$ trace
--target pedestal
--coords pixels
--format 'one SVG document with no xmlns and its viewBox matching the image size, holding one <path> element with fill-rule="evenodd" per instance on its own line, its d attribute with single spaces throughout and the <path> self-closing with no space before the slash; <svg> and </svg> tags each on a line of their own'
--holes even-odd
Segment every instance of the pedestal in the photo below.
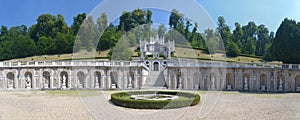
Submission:
<svg viewBox="0 0 300 120">
<path fill-rule="evenodd" d="M 99 88 L 99 83 L 96 83 L 95 88 L 99 89 L 97 88 Z"/>
<path fill-rule="evenodd" d="M 215 90 L 216 88 L 214 84 L 212 84 L 211 89 L 211 90 Z"/>
<path fill-rule="evenodd" d="M 194 89 L 198 90 L 199 89 L 199 85 L 194 85 Z"/>
<path fill-rule="evenodd" d="M 182 85 L 180 83 L 178 86 L 178 89 L 182 89 Z"/>
<path fill-rule="evenodd" d="M 13 85 L 9 85 L 8 88 L 8 90 L 13 90 Z"/>
<path fill-rule="evenodd" d="M 83 88 L 83 85 L 81 84 L 79 84 L 78 88 Z"/>
<path fill-rule="evenodd" d="M 116 84 L 112 84 L 111 88 L 114 89 L 116 89 Z"/>
<path fill-rule="evenodd" d="M 66 89 L 66 84 L 62 84 L 62 89 Z"/>
<path fill-rule="evenodd" d="M 244 86 L 244 90 L 248 90 L 248 85 L 247 84 Z"/>
<path fill-rule="evenodd" d="M 48 85 L 49 84 L 44 84 L 44 88 L 49 88 Z"/>
<path fill-rule="evenodd" d="M 280 85 L 278 90 L 280 91 L 283 91 L 283 87 L 281 86 Z"/>
<path fill-rule="evenodd" d="M 300 87 L 296 87 L 296 91 L 299 92 L 300 92 Z"/>
<path fill-rule="evenodd" d="M 227 90 L 232 90 L 232 86 L 231 85 L 227 85 Z"/>
<path fill-rule="evenodd" d="M 266 87 L 265 86 L 261 86 L 261 90 L 264 91 L 266 90 Z"/>
<path fill-rule="evenodd" d="M 132 84 L 128 84 L 128 88 L 131 89 L 132 89 Z"/>
<path fill-rule="evenodd" d="M 26 84 L 26 89 L 31 89 L 31 88 L 30 84 Z"/>
</svg>

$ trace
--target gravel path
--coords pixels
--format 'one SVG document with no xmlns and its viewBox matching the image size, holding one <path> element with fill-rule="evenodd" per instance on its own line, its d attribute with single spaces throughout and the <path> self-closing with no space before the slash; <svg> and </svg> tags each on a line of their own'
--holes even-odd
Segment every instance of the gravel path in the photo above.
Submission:
<svg viewBox="0 0 300 120">
<path fill-rule="evenodd" d="M 219 93 L 211 93 L 199 92 L 202 100 L 200 104 L 196 106 L 176 109 L 158 110 L 143 110 L 123 108 L 112 105 L 109 101 L 111 91 L 89 91 L 93 94 L 86 92 L 79 92 L 79 95 L 67 95 L 63 94 L 61 95 L 53 94 L 43 91 L 27 92 L 0 92 L 0 120 L 36 120 L 55 119 L 74 120 L 72 119 L 81 120 L 95 119 L 104 120 L 124 120 L 128 119 L 135 120 L 139 120 L 166 119 L 179 120 L 186 119 L 188 120 L 199 119 L 218 120 L 223 119 L 229 120 L 236 119 L 259 119 L 270 120 L 277 119 L 300 120 L 300 94 L 295 93 L 279 94 L 260 94 L 250 93 L 228 92 L 224 92 L 218 97 Z M 201 113 L 201 110 L 209 114 L 205 115 Z M 210 108 L 213 110 L 209 112 Z"/>
</svg>

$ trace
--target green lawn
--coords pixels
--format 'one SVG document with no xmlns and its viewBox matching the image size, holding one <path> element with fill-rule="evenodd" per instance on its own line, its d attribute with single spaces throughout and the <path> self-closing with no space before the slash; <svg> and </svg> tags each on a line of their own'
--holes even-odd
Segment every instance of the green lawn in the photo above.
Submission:
<svg viewBox="0 0 300 120">
<path fill-rule="evenodd" d="M 174 56 L 178 58 L 188 58 L 204 60 L 214 60 L 223 61 L 234 62 L 249 63 L 268 64 L 279 64 L 282 63 L 277 61 L 269 62 L 265 62 L 263 59 L 243 56 L 234 57 L 234 58 L 225 57 L 224 53 L 207 54 L 202 50 L 198 50 L 190 48 L 176 47 L 175 48 L 175 52 Z M 96 50 L 88 51 L 84 50 L 78 51 L 80 52 L 70 54 L 50 55 L 35 56 L 31 57 L 16 59 L 10 60 L 13 61 L 30 61 L 32 60 L 36 61 L 51 60 L 62 60 L 81 59 L 107 59 L 107 56 L 109 52 L 109 50 L 97 52 Z M 138 56 L 138 52 L 133 52 L 133 56 Z M 134 48 L 129 48 L 133 51 L 136 49 Z"/>
</svg>

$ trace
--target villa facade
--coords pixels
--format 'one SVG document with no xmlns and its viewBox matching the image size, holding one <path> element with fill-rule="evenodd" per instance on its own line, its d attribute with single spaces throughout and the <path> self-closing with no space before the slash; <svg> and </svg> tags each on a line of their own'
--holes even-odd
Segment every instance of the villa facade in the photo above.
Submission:
<svg viewBox="0 0 300 120">
<path fill-rule="evenodd" d="M 151 38 L 149 42 L 145 40 L 140 42 L 140 47 L 141 53 L 140 60 L 128 61 L 110 61 L 88 60 L 58 61 L 24 61 L 14 62 L 6 61 L 0 62 L 0 90 L 39 90 L 48 89 L 53 90 L 57 89 L 61 90 L 80 89 L 167 89 L 202 90 L 234 90 L 257 91 L 265 91 L 300 92 L 300 65 L 292 64 L 283 64 L 267 66 L 263 65 L 240 63 L 215 62 L 211 61 L 200 61 L 189 59 L 171 59 L 171 52 L 175 51 L 175 41 L 166 41 L 158 36 Z M 159 59 L 159 55 L 165 55 L 166 59 Z M 153 56 L 153 59 L 144 59 L 148 55 Z"/>
<path fill-rule="evenodd" d="M 142 61 L 59 61 L 27 62 L 0 62 L 0 90 L 31 90 L 54 89 L 60 89 L 64 90 L 73 89 L 144 89 L 151 88 L 174 89 L 197 90 L 234 90 L 257 91 L 282 91 L 291 92 L 300 91 L 300 65 L 285 64 L 277 66 L 259 66 L 255 64 L 228 63 L 218 62 L 210 62 L 187 60 L 146 60 Z"/>
</svg>

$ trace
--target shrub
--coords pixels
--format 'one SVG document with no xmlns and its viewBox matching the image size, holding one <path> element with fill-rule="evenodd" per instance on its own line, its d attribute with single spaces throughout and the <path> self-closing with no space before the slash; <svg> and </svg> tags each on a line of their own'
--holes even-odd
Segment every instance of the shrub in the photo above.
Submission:
<svg viewBox="0 0 300 120">
<path fill-rule="evenodd" d="M 161 109 L 178 108 L 182 107 L 191 106 L 197 105 L 200 101 L 200 96 L 197 94 L 187 93 L 183 92 L 167 91 L 158 91 L 157 94 L 162 94 L 175 95 L 179 96 L 179 98 L 174 100 L 135 100 L 130 98 L 131 95 L 146 94 L 152 94 L 155 92 L 153 91 L 135 91 L 131 92 L 120 92 L 111 94 L 111 102 L 116 105 L 129 108 L 146 109 Z"/>
</svg>

